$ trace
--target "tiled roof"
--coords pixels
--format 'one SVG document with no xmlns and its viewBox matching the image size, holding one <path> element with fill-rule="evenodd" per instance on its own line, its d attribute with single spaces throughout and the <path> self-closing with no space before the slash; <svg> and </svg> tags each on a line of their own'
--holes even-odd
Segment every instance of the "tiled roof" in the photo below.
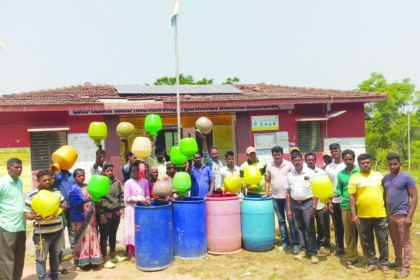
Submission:
<svg viewBox="0 0 420 280">
<path fill-rule="evenodd" d="M 183 102 L 239 101 L 264 100 L 274 99 L 279 100 L 298 100 L 307 99 L 316 100 L 343 101 L 350 102 L 353 100 L 357 102 L 365 102 L 381 100 L 386 100 L 387 93 L 363 92 L 344 90 L 318 89 L 311 88 L 270 85 L 262 83 L 263 84 L 246 84 L 234 85 L 234 87 L 242 91 L 242 94 L 233 94 L 201 95 L 199 96 L 186 94 L 182 95 Z M 89 83 L 83 85 L 57 89 L 15 94 L 0 96 L 0 106 L 20 106 L 43 105 L 68 105 L 91 104 L 101 104 L 101 99 L 142 100 L 153 100 L 171 103 L 176 101 L 176 95 L 141 95 L 119 96 L 117 91 L 114 86 L 106 85 L 94 86 Z"/>
</svg>

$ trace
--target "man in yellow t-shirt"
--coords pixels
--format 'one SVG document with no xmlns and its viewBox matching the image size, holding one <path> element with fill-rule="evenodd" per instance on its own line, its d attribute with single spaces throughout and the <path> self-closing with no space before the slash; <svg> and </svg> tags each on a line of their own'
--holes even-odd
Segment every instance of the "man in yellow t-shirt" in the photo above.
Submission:
<svg viewBox="0 0 420 280">
<path fill-rule="evenodd" d="M 363 272 L 370 272 L 378 269 L 377 264 L 378 260 L 376 256 L 374 241 L 374 231 L 380 255 L 379 260 L 382 272 L 386 274 L 390 273 L 389 265 L 388 234 L 388 224 L 383 195 L 382 182 L 383 177 L 379 172 L 371 171 L 371 157 L 367 154 L 362 154 L 357 157 L 360 171 L 351 176 L 348 184 L 348 188 L 350 203 L 350 207 L 353 221 L 356 225 L 360 225 L 361 238 L 366 250 L 368 261 L 368 266 Z M 356 212 L 356 205 L 357 207 L 357 215 Z"/>
</svg>

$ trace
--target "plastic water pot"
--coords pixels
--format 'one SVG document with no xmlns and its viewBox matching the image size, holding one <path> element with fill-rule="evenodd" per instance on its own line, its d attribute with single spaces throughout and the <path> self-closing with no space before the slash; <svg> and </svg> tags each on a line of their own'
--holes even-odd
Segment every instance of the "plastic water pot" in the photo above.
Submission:
<svg viewBox="0 0 420 280">
<path fill-rule="evenodd" d="M 243 246 L 246 250 L 253 251 L 266 251 L 270 250 L 274 247 L 275 235 L 274 208 L 270 197 L 264 198 L 260 195 L 251 195 L 249 196 L 245 196 L 242 202 L 241 206 L 242 236 Z"/>
<path fill-rule="evenodd" d="M 235 194 L 214 194 L 212 197 L 206 196 L 207 221 L 208 252 L 212 254 L 232 254 L 241 251 L 241 228 L 240 205 L 239 197 Z"/>
<path fill-rule="evenodd" d="M 58 196 L 52 192 L 47 190 L 39 190 L 31 202 L 31 208 L 38 214 L 42 217 L 44 218 L 52 216 L 56 216 L 56 211 L 57 213 L 60 208 L 59 209 L 60 200 Z"/>
<path fill-rule="evenodd" d="M 172 184 L 175 190 L 176 189 L 182 197 L 183 196 L 184 196 L 187 191 L 190 190 L 191 186 L 191 179 L 190 175 L 186 172 L 177 172 L 174 177 Z"/>
<path fill-rule="evenodd" d="M 243 186 L 243 182 L 239 175 L 235 174 L 232 174 L 224 179 L 224 191 L 227 192 L 235 194 L 240 191 Z"/>
<path fill-rule="evenodd" d="M 187 157 L 187 159 L 193 159 L 194 154 L 198 151 L 198 147 L 197 144 L 196 139 L 191 137 L 192 138 L 184 138 L 180 140 L 179 151 Z"/>
<path fill-rule="evenodd" d="M 174 247 L 172 217 L 172 208 L 169 202 L 160 202 L 152 201 L 150 208 L 137 203 L 135 209 L 135 247 L 136 265 L 138 269 L 145 271 L 155 271 L 164 269 L 170 266 L 173 261 L 173 253 Z"/>
<path fill-rule="evenodd" d="M 174 237 L 174 256 L 180 257 L 186 259 L 196 259 L 204 257 L 207 255 L 207 233 L 206 210 L 206 206 L 205 199 L 191 197 L 193 198 L 186 198 L 183 200 L 177 200 L 173 201 L 173 215 Z"/>
<path fill-rule="evenodd" d="M 262 178 L 261 172 L 257 166 L 249 166 L 245 168 L 244 173 L 244 182 L 248 185 L 252 186 L 253 185 L 258 185 Z"/>
<path fill-rule="evenodd" d="M 63 169 L 68 170 L 72 168 L 78 157 L 77 151 L 72 147 L 67 145 L 64 145 L 55 151 L 52 155 L 52 158 L 53 164 L 49 167 L 59 172 Z"/>
<path fill-rule="evenodd" d="M 170 152 L 170 159 L 174 164 L 175 162 L 176 167 L 182 167 L 182 165 L 187 159 L 187 157 L 183 154 L 181 152 L 179 146 L 172 146 Z"/>
<path fill-rule="evenodd" d="M 328 176 L 324 175 L 320 175 L 312 179 L 312 190 L 314 197 L 319 198 L 322 203 L 327 203 L 329 202 L 329 198 L 333 195 L 334 191 L 334 187 L 332 182 L 330 178 Z"/>
<path fill-rule="evenodd" d="M 100 145 L 102 140 L 106 139 L 108 135 L 108 132 L 106 124 L 103 122 L 91 122 L 88 131 L 88 136 L 94 141 L 95 145 Z"/>
<path fill-rule="evenodd" d="M 171 183 L 167 181 L 158 181 L 154 184 L 153 189 L 153 193 L 158 197 L 166 199 L 172 193 L 173 187 Z"/>
<path fill-rule="evenodd" d="M 92 201 L 96 202 L 100 202 L 101 197 L 105 196 L 109 194 L 110 180 L 108 177 L 100 175 L 93 175 L 90 179 L 87 188 L 88 192 L 90 193 L 92 197 Z"/>
<path fill-rule="evenodd" d="M 158 131 L 162 129 L 162 121 L 160 116 L 156 114 L 150 114 L 146 116 L 144 126 L 145 130 L 149 132 L 151 136 L 157 136 Z"/>
<path fill-rule="evenodd" d="M 121 122 L 117 125 L 116 129 L 116 133 L 120 136 L 121 139 L 127 139 L 131 136 L 133 136 L 135 132 L 135 128 L 134 125 L 129 122 Z"/>
<path fill-rule="evenodd" d="M 152 151 L 152 145 L 150 139 L 146 137 L 136 137 L 133 142 L 132 145 L 131 152 L 139 158 L 144 160 L 147 157 L 151 155 Z"/>
<path fill-rule="evenodd" d="M 196 122 L 196 126 L 201 133 L 206 134 L 210 133 L 212 129 L 213 125 L 210 119 L 209 119 L 205 117 L 200 117 Z"/>
</svg>

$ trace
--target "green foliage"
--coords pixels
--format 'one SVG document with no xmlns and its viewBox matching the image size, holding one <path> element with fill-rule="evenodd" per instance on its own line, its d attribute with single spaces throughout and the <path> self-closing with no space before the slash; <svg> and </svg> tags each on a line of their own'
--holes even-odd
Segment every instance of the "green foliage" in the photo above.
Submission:
<svg viewBox="0 0 420 280">
<path fill-rule="evenodd" d="M 230 77 L 228 77 L 224 83 L 221 84 L 236 84 L 240 82 L 239 78 L 237 78 L 236 76 L 232 78 Z"/>
<path fill-rule="evenodd" d="M 400 82 L 388 83 L 382 74 L 378 73 L 372 73 L 370 79 L 362 82 L 356 90 L 360 91 L 377 92 L 384 92 L 388 93 L 388 97 L 386 101 L 376 102 L 366 104 L 365 111 L 372 118 L 366 121 L 366 136 L 367 152 L 377 160 L 379 165 L 383 167 L 386 154 L 391 151 L 399 153 L 403 161 L 407 161 L 408 157 L 408 120 L 407 115 L 410 114 L 410 131 L 411 153 L 411 163 L 413 167 L 420 167 L 420 151 L 418 141 L 420 141 L 420 132 L 419 121 L 420 115 L 418 111 L 418 107 L 420 103 L 420 91 L 415 91 L 415 85 L 411 83 L 410 79 L 404 79 Z"/>
<path fill-rule="evenodd" d="M 203 78 L 201 80 L 195 81 L 191 75 L 186 75 L 180 74 L 179 77 L 179 84 L 191 84 L 200 85 L 213 84 L 213 79 L 209 79 Z M 175 85 L 176 83 L 176 77 L 169 77 L 165 76 L 165 77 L 158 78 L 154 83 L 154 85 Z"/>
</svg>

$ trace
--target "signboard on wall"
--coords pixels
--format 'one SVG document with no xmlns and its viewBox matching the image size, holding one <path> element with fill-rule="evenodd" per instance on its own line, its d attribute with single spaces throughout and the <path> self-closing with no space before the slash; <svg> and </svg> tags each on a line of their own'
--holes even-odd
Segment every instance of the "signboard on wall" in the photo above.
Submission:
<svg viewBox="0 0 420 280">
<path fill-rule="evenodd" d="M 70 133 L 67 135 L 68 139 L 68 145 L 69 145 L 76 149 L 77 153 L 78 153 L 78 157 L 76 162 L 71 170 L 72 171 L 77 168 L 81 168 L 85 170 L 86 179 L 85 177 L 85 183 L 87 183 L 92 175 L 90 170 L 96 159 L 96 153 L 97 147 L 94 143 L 92 139 L 89 138 L 87 133 Z M 104 142 L 102 142 L 103 149 L 105 149 Z"/>
<path fill-rule="evenodd" d="M 11 158 L 18 158 L 22 160 L 22 173 L 20 177 L 22 181 L 23 185 L 23 192 L 30 192 L 32 189 L 32 178 L 31 165 L 30 152 L 30 148 L 7 148 L 5 149 L 0 149 L 0 177 L 4 176 L 8 173 L 7 166 L 7 161 Z"/>
<path fill-rule="evenodd" d="M 279 128 L 279 119 L 278 115 L 266 115 L 262 116 L 252 116 L 251 119 L 252 131 L 257 131 L 274 130 L 278 130 Z"/>
</svg>

